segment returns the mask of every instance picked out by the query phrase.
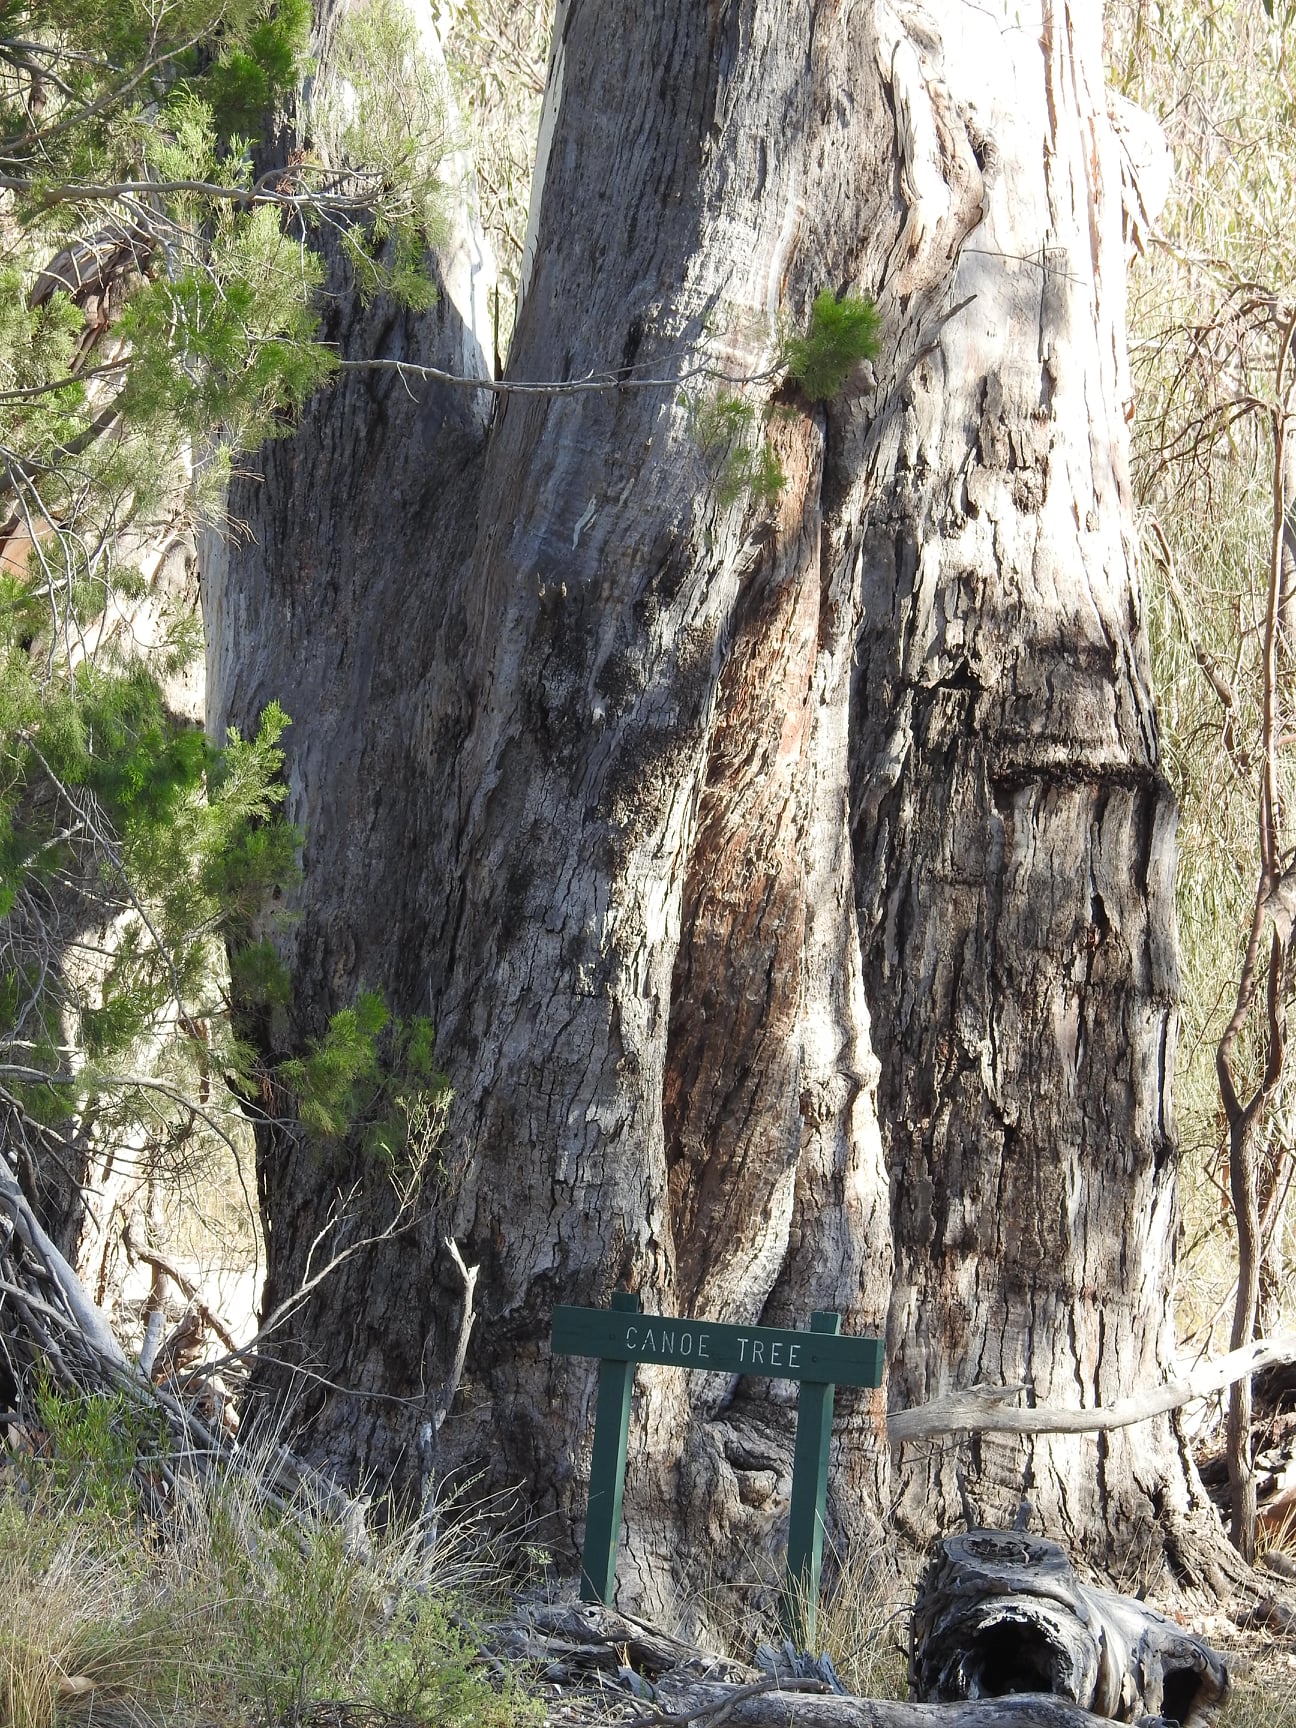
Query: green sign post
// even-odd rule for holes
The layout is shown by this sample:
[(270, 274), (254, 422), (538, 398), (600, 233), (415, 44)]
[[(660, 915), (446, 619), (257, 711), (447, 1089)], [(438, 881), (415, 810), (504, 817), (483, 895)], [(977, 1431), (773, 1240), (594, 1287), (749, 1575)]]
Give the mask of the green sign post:
[(801, 1382), (794, 1458), (783, 1618), (787, 1631), (806, 1647), (814, 1637), (821, 1566), (834, 1389), (837, 1384), (877, 1387), (882, 1379), (882, 1341), (842, 1336), (837, 1312), (816, 1311), (809, 1332), (642, 1315), (637, 1296), (617, 1291), (610, 1311), (561, 1306), (553, 1312), (551, 1344), (556, 1354), (600, 1359), (588, 1516), (582, 1562), (581, 1599), (611, 1604), (614, 1587), (634, 1368), (639, 1361), (703, 1371), (792, 1379)]

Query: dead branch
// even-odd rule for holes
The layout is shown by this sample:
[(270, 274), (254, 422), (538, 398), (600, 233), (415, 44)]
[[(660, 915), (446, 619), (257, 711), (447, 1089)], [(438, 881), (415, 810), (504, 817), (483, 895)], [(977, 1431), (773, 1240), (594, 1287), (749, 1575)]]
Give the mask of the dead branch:
[(75, 1272), (45, 1233), (17, 1182), (5, 1164), (0, 1163), (0, 1204), (12, 1219), (16, 1237), (38, 1261), (53, 1284), (70, 1321), (77, 1327), (86, 1344), (106, 1363), (128, 1372), (129, 1364), (103, 1314), (90, 1299)]
[[(177, 1475), (189, 1470), (201, 1476), (236, 1463), (237, 1457), (223, 1436), (216, 1434), (187, 1402), (165, 1385), (155, 1385), (125, 1355), (105, 1317), (84, 1288), (76, 1272), (46, 1235), (5, 1157), (0, 1157), (0, 1331), (5, 1369), (17, 1380), (16, 1393), (22, 1395), (22, 1382), (42, 1372), (61, 1393), (80, 1396), (107, 1393), (123, 1397), (132, 1407), (162, 1417), (174, 1450), (152, 1462), (157, 1476), (168, 1489), (174, 1489)], [(363, 1521), (357, 1501), (277, 1445), (263, 1461), (269, 1468), (260, 1489), (268, 1504), (291, 1516), (329, 1517), (350, 1530)], [(369, 1238), (335, 1255), (309, 1282), (309, 1289), (367, 1243), (382, 1238)]]
[(205, 1325), (217, 1336), (228, 1351), (238, 1351), (238, 1342), (220, 1317), (205, 1301), (196, 1282), (184, 1274), (169, 1257), (150, 1245), (145, 1228), (136, 1215), (131, 1214), (123, 1231), (123, 1241), (129, 1256), (168, 1278), (174, 1283)]
[(792, 1686), (807, 1684), (787, 1681), (779, 1688), (762, 1691), (743, 1687), (744, 1697), (735, 1698), (735, 1689), (720, 1682), (696, 1681), (677, 1687), (674, 1681), (662, 1680), (656, 1689), (673, 1714), (665, 1717), (660, 1714), (632, 1719), (632, 1728), (644, 1728), (666, 1721), (677, 1724), (696, 1722), (707, 1728), (720, 1720), (719, 1709), (727, 1709), (724, 1719), (740, 1728), (1096, 1728), (1106, 1720), (1049, 1694), (1031, 1694), (927, 1704), (865, 1699), (830, 1693), (792, 1692)]
[(1153, 1419), (1243, 1380), (1268, 1365), (1296, 1361), (1296, 1331), (1247, 1344), (1219, 1358), (1202, 1362), (1183, 1378), (1146, 1391), (1111, 1406), (1072, 1409), (1046, 1405), (1011, 1407), (1005, 1401), (1031, 1389), (1024, 1384), (1002, 1387), (978, 1387), (888, 1415), (888, 1435), (893, 1444), (933, 1438), (954, 1432), (1061, 1433), (1105, 1432)]
[(682, 1710), (661, 1711), (631, 1719), (631, 1728), (687, 1728), (688, 1724), (698, 1723), (703, 1728), (715, 1728), (734, 1717), (740, 1706), (752, 1699), (773, 1693), (823, 1692), (822, 1681), (771, 1676), (749, 1685), (725, 1688), (719, 1696), (699, 1705), (686, 1707)]
[(459, 1386), (465, 1365), (469, 1341), (475, 1317), (474, 1306), (474, 1294), (479, 1272), (479, 1266), (467, 1267), (455, 1240), (447, 1237), (445, 1246), (463, 1283), (462, 1305), (455, 1350), (450, 1369), (433, 1402), (430, 1418), (434, 1436), (441, 1429)]
[[(1103, 1719), (1064, 1697), (1042, 1693), (918, 1703), (863, 1699), (834, 1690), (818, 1676), (777, 1675), (751, 1668), (683, 1642), (619, 1611), (596, 1604), (541, 1602), (519, 1605), (505, 1624), (491, 1628), (489, 1649), (537, 1667), (567, 1698), (597, 1701), (599, 1721), (616, 1716), (631, 1728), (718, 1728), (723, 1722), (738, 1728), (1096, 1728)], [(607, 1705), (630, 1706), (646, 1695), (652, 1707), (630, 1716)], [(582, 1708), (571, 1716), (554, 1714), (553, 1720), (590, 1720)]]

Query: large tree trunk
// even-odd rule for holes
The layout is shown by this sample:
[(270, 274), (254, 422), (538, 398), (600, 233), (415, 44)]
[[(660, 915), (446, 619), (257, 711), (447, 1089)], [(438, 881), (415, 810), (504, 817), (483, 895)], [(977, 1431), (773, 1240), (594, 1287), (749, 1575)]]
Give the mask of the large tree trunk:
[[(300, 921), (286, 938), (297, 992), (291, 1022), (261, 1030), (282, 1051), (365, 985), (433, 1016), (455, 1095), (442, 1176), (418, 1235), (349, 1263), (297, 1318), (279, 1353), (329, 1382), (304, 1405), (307, 1444), (334, 1467), (419, 1483), (461, 1316), (448, 1236), (482, 1269), (468, 1370), (437, 1458), (524, 1483), (545, 1539), (570, 1552), (582, 1515), (594, 1366), (549, 1357), (548, 1313), (556, 1300), (601, 1303), (624, 1281), (653, 1309), (785, 1324), (836, 1307), (851, 1331), (886, 1328), (893, 1407), (983, 1378), (1030, 1379), (1053, 1402), (1111, 1402), (1161, 1371), (1167, 1346), (1175, 1158), (1167, 1096), (1172, 1021), (1171, 802), (1158, 771), (1125, 481), (1119, 183), (1108, 171), (1097, 18), (1090, 4), (789, 7), (780, 0), (701, 6), (574, 0), (557, 19), (530, 274), (507, 375), (562, 380), (619, 366), (662, 387), (501, 399), (488, 426), (470, 394), (352, 376), (235, 490), (231, 513), (249, 526), (212, 582), (216, 721), (245, 725), (271, 695), (293, 714), (293, 811), (308, 827)], [(781, 1543), (793, 1416), (785, 1387), (642, 1369), (632, 1448), (623, 1589), (651, 1603), (709, 1559)], [(1042, 1517), (1101, 1551), (1154, 1540), (1157, 1507), (1187, 1504), (1182, 1460), (1161, 1430), (1137, 1439), (1001, 1439), (899, 1461), (900, 1507), (915, 1537), (950, 1522), (956, 1481), (991, 1520), (1029, 1489)], [(705, 354), (731, 372), (762, 373), (781, 318), (799, 326), (823, 285), (874, 296), (883, 314), (883, 356), (825, 410), (786, 387), (768, 431), (788, 480), (777, 506), (726, 498), (674, 384)], [(262, 1138), (272, 1301), (292, 1287), (330, 1203), (362, 1170), (280, 1128)], [(880, 1396), (839, 1394), (833, 1516), (843, 1536), (867, 1536), (891, 1494)], [(425, 321), (356, 315), (344, 333), (349, 352), (434, 358), (463, 347), (453, 305)]]
[[(862, 523), (862, 617), (852, 760), (858, 885), (892, 1181), (897, 1272), (888, 1330), (893, 1408), (978, 1382), (1031, 1384), (1039, 1400), (1101, 1405), (1116, 1389), (1157, 1380), (1169, 1341), (1176, 1149), (1169, 1102), (1176, 968), (1172, 915), (1173, 803), (1158, 766), (1127, 481), (1119, 181), (1102, 103), (1099, 8), (1044, 4), (1041, 26), (1002, 32), (982, 8), (949, 8), (945, 65), (990, 79), (985, 187), (985, 218), (962, 251), (950, 293), (957, 304), (975, 295), (912, 374), (885, 431), (880, 481)], [(901, 1474), (901, 1516), (921, 1532), (959, 1517), (958, 1466), (976, 1509), (996, 1514), (1026, 1486), (1047, 1527), (1134, 1535), (1176, 1470), (1165, 1425), (1095, 1442), (985, 1440), (962, 1452), (915, 1457)]]

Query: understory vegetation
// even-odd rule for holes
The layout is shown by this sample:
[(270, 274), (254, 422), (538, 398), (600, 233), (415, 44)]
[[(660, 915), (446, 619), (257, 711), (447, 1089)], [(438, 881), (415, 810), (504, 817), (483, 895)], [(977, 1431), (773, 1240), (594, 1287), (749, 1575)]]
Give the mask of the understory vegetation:
[(301, 837), (283, 818), (283, 735), (292, 718), (268, 703), (252, 736), (205, 737), (195, 549), (199, 532), (220, 532), (225, 479), (241, 454), (289, 429), (298, 408), (334, 374), (338, 357), (320, 337), (321, 237), (337, 242), (360, 292), (426, 308), (434, 299), (427, 247), (441, 231), (445, 88), (421, 62), (413, 21), (401, 5), (380, 3), (340, 27), (330, 78), (311, 81), (311, 148), (290, 147), (280, 169), (254, 160), (253, 141), (282, 124), (310, 69), (308, 0), (14, 1), (0, 6), (0, 1124), (12, 1169), (96, 1294), (110, 1309), (130, 1268), (151, 1268), (154, 1289), (127, 1328), (162, 1322), (168, 1280), (194, 1283), (202, 1253), (256, 1260), (253, 1207), (231, 1223), (210, 1196), (251, 1192), (248, 1120), (290, 1110), (325, 1139), (359, 1125), (380, 1174), (406, 1197), (434, 1147), (446, 1096), (426, 1023), (396, 1021), (369, 995), (308, 1032), (296, 1060), (271, 1073), (238, 1034), (238, 1016), (272, 1016), (288, 1008), (276, 903), (297, 878)]
[[(1174, 167), (1165, 209), (1144, 225), (1131, 278), (1130, 336), (1134, 406), (1134, 463), (1164, 759), (1180, 805), (1178, 903), (1183, 976), (1176, 1098), (1187, 1203), (1182, 1319), (1186, 1342), (1205, 1349), (1229, 1335), (1237, 1276), (1237, 1216), (1242, 1212), (1243, 1260), (1255, 1259), (1259, 1293), (1251, 1322), (1273, 1327), (1291, 1307), (1288, 1200), (1293, 1158), (1292, 1077), (1284, 1057), (1290, 932), (1268, 907), (1256, 928), (1256, 906), (1286, 878), (1291, 856), (1287, 821), (1296, 774), (1291, 748), (1296, 647), (1291, 348), (1296, 285), (1290, 145), (1293, 121), (1291, 8), (1222, 0), (1204, 7), (1159, 1), (1109, 7), (1110, 59), (1116, 85), (1162, 122)], [(1255, 972), (1276, 965), (1269, 1007), (1245, 987), (1250, 944)]]
[(116, 1720), (148, 1724), (290, 1722), (323, 1701), (345, 1699), (358, 1710), (456, 1728), (519, 1728), (540, 1718), (518, 1681), (479, 1655), (476, 1624), (497, 1601), (502, 1574), (480, 1532), (441, 1536), (430, 1517), (377, 1530), (344, 1525), (313, 1504), (307, 1489), (287, 1503), (272, 1485), (271, 1448), (213, 1471), (197, 1458), (170, 1457), (139, 1431), (138, 1413), (113, 1397), (63, 1400), (46, 1391), (33, 1421), (0, 1466), (0, 1720), (9, 1728), (42, 1728)]

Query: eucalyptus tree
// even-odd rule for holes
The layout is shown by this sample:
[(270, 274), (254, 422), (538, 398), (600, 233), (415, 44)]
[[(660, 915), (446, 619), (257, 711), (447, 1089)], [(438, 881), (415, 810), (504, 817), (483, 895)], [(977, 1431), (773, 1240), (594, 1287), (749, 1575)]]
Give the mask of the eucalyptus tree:
[[(212, 550), (206, 575), (214, 724), (246, 726), (272, 697), (304, 721), (288, 743), (289, 808), (306, 835), (292, 922), (276, 937), (294, 985), (290, 1010), (247, 1004), (247, 1022), (273, 1058), (292, 1050), (365, 987), (433, 1020), (454, 1100), (418, 1231), (350, 1260), (280, 1336), (263, 1388), (296, 1398), (300, 1442), (318, 1462), (418, 1491), (453, 1467), (524, 1485), (545, 1537), (570, 1550), (580, 1521), (594, 1369), (549, 1354), (549, 1309), (634, 1288), (646, 1310), (792, 1323), (823, 1307), (886, 1337), (886, 1390), (839, 1400), (832, 1518), (843, 1537), (867, 1539), (884, 1515), (915, 1540), (964, 1516), (1012, 1519), (1022, 1499), (1096, 1555), (1188, 1553), (1194, 1482), (1179, 1434), (1163, 1419), (1105, 1438), (972, 1436), (890, 1452), (885, 1411), (986, 1380), (1062, 1405), (1107, 1404), (1167, 1369), (1175, 1237), (1173, 803), (1159, 764), (1127, 470), (1122, 153), (1106, 114), (1099, 9), (1055, 0), (799, 8), (758, 0), (705, 8), (573, 0), (556, 15), (517, 320), (503, 377), (491, 376), (484, 268), (467, 206), (443, 254), (441, 299), (426, 315), (350, 295), (336, 259), (322, 320), (344, 370), (231, 489), (240, 538)], [(787, 1387), (642, 1370), (627, 1489), (624, 1588), (645, 1601), (778, 1535), (793, 1422)], [(359, 1231), (388, 1203), (356, 1142), (269, 1125), (259, 1143), (272, 1303), (300, 1284), (318, 1235), (349, 1196)], [(822, 294), (877, 307), (879, 352), (821, 391), (780, 364)], [(335, 9), (316, 10), (323, 77)]]

